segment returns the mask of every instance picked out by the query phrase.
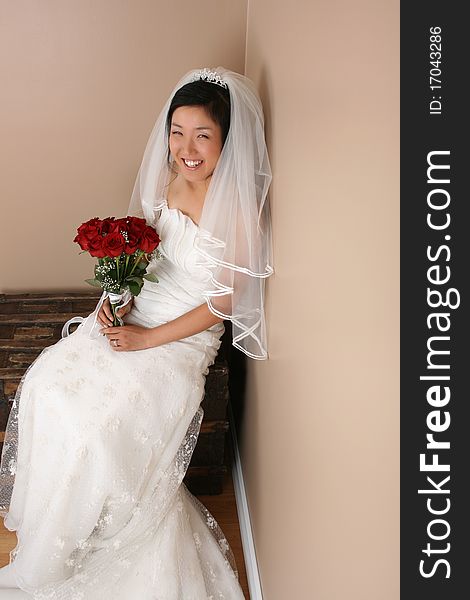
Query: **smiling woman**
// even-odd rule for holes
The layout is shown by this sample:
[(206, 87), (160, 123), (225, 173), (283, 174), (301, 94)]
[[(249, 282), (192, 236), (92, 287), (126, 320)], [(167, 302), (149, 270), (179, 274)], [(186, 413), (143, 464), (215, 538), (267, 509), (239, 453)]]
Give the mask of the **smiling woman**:
[[(244, 599), (231, 549), (212, 515), (199, 503), (182, 483), (201, 427), (205, 378), (220, 346), (226, 317), (232, 319), (233, 344), (258, 360), (266, 357), (262, 279), (270, 273), (270, 226), (264, 202), (271, 177), (264, 140), (261, 105), (249, 79), (220, 67), (217, 72), (191, 71), (180, 82), (160, 114), (149, 141), (135, 185), (129, 213), (141, 213), (159, 234), (162, 259), (154, 260), (147, 266), (159, 282), (146, 280), (133, 305), (126, 308), (123, 327), (109, 327), (109, 306), (98, 307), (72, 334), (46, 349), (33, 363), (20, 386), (8, 422), (0, 472), (0, 509), (8, 529), (17, 531), (18, 545), (11, 554), (12, 563), (0, 571), (0, 588), (16, 586), (42, 600), (118, 600), (157, 598), (168, 600), (217, 598)], [(104, 335), (93, 336), (96, 317)]]
[(222, 149), (222, 134), (220, 125), (212, 120), (205, 108), (200, 106), (184, 106), (178, 108), (174, 111), (170, 128), (169, 147), (171, 155), (172, 169), (176, 176), (170, 183), (170, 188), (168, 194), (168, 202), (170, 207), (178, 208), (190, 216), (198, 223), (202, 209), (205, 195)]
[(166, 120), (166, 129), (168, 137), (168, 163), (172, 176), (168, 184), (167, 200), (170, 208), (177, 208), (190, 217), (197, 224), (202, 214), (205, 196), (228, 133), (230, 121), (230, 96), (227, 88), (201, 79), (187, 84), (177, 91), (172, 100)]

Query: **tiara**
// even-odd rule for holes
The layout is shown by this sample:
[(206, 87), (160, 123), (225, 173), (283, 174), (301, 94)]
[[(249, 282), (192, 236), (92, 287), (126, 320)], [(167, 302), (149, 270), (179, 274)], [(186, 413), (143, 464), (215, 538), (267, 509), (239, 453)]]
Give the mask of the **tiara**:
[(202, 80), (219, 85), (223, 88), (228, 89), (227, 83), (225, 82), (219, 74), (206, 68), (200, 70), (193, 74), (192, 79), (191, 77), (190, 83), (198, 80)]

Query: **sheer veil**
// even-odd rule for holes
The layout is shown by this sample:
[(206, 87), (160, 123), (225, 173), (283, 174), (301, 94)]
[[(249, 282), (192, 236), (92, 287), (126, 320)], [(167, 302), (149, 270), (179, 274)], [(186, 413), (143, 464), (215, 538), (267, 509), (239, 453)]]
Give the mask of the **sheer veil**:
[(221, 67), (215, 69), (191, 70), (177, 83), (156, 121), (147, 144), (134, 187), (129, 208), (129, 214), (143, 216), (149, 224), (155, 225), (164, 204), (165, 192), (171, 173), (167, 160), (168, 150), (168, 135), (166, 129), (166, 119), (172, 98), (178, 89), (188, 83), (200, 78), (215, 79), (227, 85), (230, 96), (230, 128), (207, 191), (195, 243), (201, 258), (199, 265), (209, 271), (208, 285), (203, 294), (211, 311), (222, 318), (231, 320), (234, 346), (253, 359), (268, 359), (264, 307), (265, 279), (273, 273), (272, 258), (271, 220), (267, 195), (272, 176), (264, 135), (264, 118), (261, 103), (253, 82), (245, 76)]

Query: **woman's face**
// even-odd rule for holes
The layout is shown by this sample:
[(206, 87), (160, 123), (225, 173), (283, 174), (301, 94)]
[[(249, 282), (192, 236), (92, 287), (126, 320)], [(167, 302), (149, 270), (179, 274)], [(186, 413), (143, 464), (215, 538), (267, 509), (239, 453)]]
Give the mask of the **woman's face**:
[(176, 109), (172, 116), (169, 141), (170, 152), (177, 166), (179, 173), (189, 182), (202, 182), (212, 175), (216, 165), (222, 149), (222, 134), (220, 125), (214, 122), (202, 106), (183, 106)]

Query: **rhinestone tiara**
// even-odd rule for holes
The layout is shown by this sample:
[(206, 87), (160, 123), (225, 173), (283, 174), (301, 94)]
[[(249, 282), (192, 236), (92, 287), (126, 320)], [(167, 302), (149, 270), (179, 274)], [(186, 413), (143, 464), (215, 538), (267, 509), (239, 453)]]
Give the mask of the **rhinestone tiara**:
[(228, 85), (222, 78), (219, 74), (214, 71), (209, 70), (208, 68), (203, 68), (205, 69), (200, 70), (193, 74), (192, 79), (191, 77), (190, 83), (198, 80), (202, 80), (219, 85), (224, 88), (228, 90)]

